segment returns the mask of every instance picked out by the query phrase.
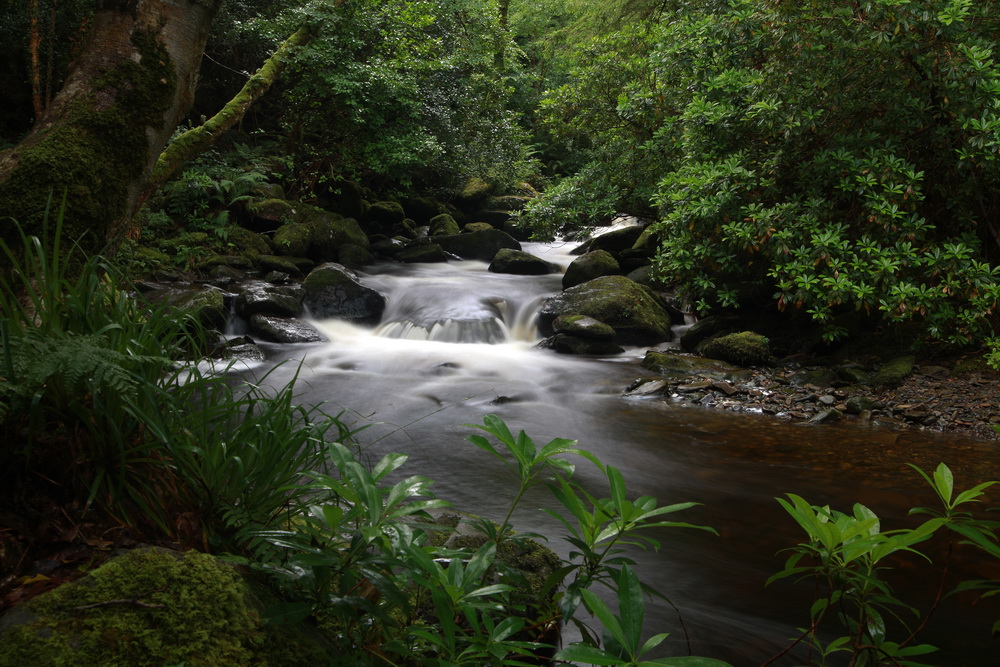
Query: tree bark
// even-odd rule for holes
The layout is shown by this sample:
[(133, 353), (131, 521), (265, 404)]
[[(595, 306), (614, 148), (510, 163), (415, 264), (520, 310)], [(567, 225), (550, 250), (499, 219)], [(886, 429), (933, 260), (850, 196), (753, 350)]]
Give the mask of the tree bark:
[(17, 221), (27, 233), (39, 236), (50, 192), (59, 200), (64, 191), (68, 194), (64, 225), (69, 241), (78, 241), (85, 252), (98, 252), (117, 245), (162, 149), (192, 103), (197, 74), (211, 23), (223, 0), (99, 0), (86, 45), (71, 68), (63, 86), (26, 138), (17, 147), (0, 153), (0, 239), (16, 246), (19, 235), (12, 221)]
[(216, 114), (200, 126), (190, 129), (174, 139), (160, 155), (150, 178), (145, 185), (137, 203), (137, 207), (169, 179), (189, 160), (204, 151), (223, 133), (242, 120), (247, 111), (272, 85), (278, 78), (290, 51), (306, 44), (311, 40), (313, 33), (308, 27), (302, 27), (283, 42), (254, 75), (250, 77), (239, 93)]

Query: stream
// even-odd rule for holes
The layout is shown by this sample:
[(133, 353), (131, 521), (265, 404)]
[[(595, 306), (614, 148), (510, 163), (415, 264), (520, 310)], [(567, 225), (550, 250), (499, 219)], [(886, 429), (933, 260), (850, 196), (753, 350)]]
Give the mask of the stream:
[[(647, 600), (647, 633), (672, 633), (655, 655), (694, 654), (727, 660), (738, 666), (762, 664), (783, 649), (808, 621), (811, 582), (781, 581), (765, 588), (766, 579), (784, 565), (782, 550), (804, 539), (798, 527), (773, 498), (790, 492), (846, 512), (858, 500), (873, 509), (888, 527), (907, 526), (906, 510), (913, 505), (933, 506), (933, 493), (905, 463), (914, 462), (929, 470), (942, 460), (955, 470), (957, 489), (998, 476), (1000, 458), (993, 444), (920, 431), (892, 431), (842, 424), (815, 426), (788, 423), (760, 415), (726, 413), (659, 400), (622, 398), (622, 389), (647, 372), (638, 366), (646, 347), (608, 358), (580, 358), (538, 349), (533, 320), (542, 299), (559, 291), (561, 275), (520, 276), (489, 273), (485, 263), (468, 261), (443, 264), (380, 264), (366, 269), (361, 282), (386, 294), (389, 303), (381, 325), (371, 329), (337, 321), (312, 322), (330, 339), (328, 343), (268, 346), (268, 382), (285, 383), (297, 372), (301, 403), (325, 402), (325, 410), (356, 426), (369, 425), (358, 437), (372, 460), (393, 450), (410, 455), (401, 472), (435, 479), (435, 493), (461, 509), (502, 520), (517, 484), (500, 463), (464, 440), (488, 413), (500, 415), (515, 432), (523, 429), (540, 446), (555, 437), (573, 438), (603, 461), (622, 470), (630, 496), (651, 495), (664, 504), (694, 500), (702, 505), (668, 518), (715, 527), (719, 534), (675, 529), (657, 534), (661, 551), (632, 553), (640, 577), (669, 596), (684, 618), (660, 600)], [(938, 610), (922, 640), (940, 646), (943, 652), (927, 657), (933, 664), (980, 666), (1000, 664), (989, 629), (1000, 616), (1000, 608), (958, 596)], [(548, 490), (539, 486), (527, 496), (513, 518), (517, 529), (551, 536), (548, 546), (565, 554), (561, 525), (539, 508), (556, 506)], [(918, 608), (928, 607), (937, 585), (911, 558), (899, 570), (898, 591)], [(960, 577), (1000, 576), (996, 566), (973, 556), (955, 568)], [(571, 246), (525, 244), (525, 250), (566, 267)], [(593, 465), (580, 461), (577, 475), (597, 497), (609, 494)], [(799, 650), (773, 664), (802, 664), (807, 655)]]

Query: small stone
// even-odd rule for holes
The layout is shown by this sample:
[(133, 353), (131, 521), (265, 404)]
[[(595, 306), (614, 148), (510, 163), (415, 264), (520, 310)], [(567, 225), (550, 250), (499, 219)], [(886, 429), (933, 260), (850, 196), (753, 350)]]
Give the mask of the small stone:
[(817, 402), (825, 406), (833, 406), (836, 402), (835, 396), (829, 395), (823, 395), (818, 397)]
[(696, 381), (686, 384), (677, 386), (677, 391), (683, 393), (688, 393), (700, 391), (710, 388), (713, 384), (711, 381), (703, 380), (701, 381)]
[(827, 409), (829, 410), (824, 410), (818, 413), (809, 420), (810, 423), (818, 424), (835, 422), (840, 420), (841, 416), (842, 416), (840, 412), (834, 409)]

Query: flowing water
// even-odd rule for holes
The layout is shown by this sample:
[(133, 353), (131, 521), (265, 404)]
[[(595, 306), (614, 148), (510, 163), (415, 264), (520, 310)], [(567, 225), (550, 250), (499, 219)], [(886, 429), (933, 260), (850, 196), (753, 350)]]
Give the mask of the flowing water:
[[(773, 499), (788, 492), (847, 511), (855, 501), (864, 502), (883, 518), (883, 526), (902, 526), (909, 506), (932, 504), (931, 493), (905, 464), (912, 461), (927, 469), (944, 460), (955, 470), (959, 487), (998, 476), (1000, 458), (994, 445), (919, 432), (898, 432), (840, 425), (818, 427), (791, 424), (757, 415), (740, 415), (620, 396), (623, 388), (644, 373), (639, 364), (644, 348), (613, 357), (582, 359), (537, 349), (533, 318), (542, 300), (560, 289), (560, 275), (526, 277), (489, 273), (481, 261), (430, 265), (378, 264), (362, 276), (362, 282), (387, 294), (389, 305), (379, 328), (364, 328), (333, 320), (314, 323), (329, 337), (329, 343), (271, 347), (268, 368), (281, 361), (292, 361), (273, 370), (269, 382), (285, 382), (297, 371), (302, 403), (325, 402), (328, 413), (343, 411), (344, 420), (369, 427), (359, 436), (369, 457), (400, 450), (411, 457), (402, 472), (434, 478), (436, 494), (463, 509), (501, 520), (516, 487), (504, 466), (464, 440), (486, 414), (494, 413), (541, 444), (555, 437), (569, 437), (623, 472), (630, 496), (652, 495), (665, 504), (693, 500), (703, 504), (675, 518), (717, 528), (719, 535), (679, 529), (655, 535), (664, 545), (658, 553), (634, 552), (642, 578), (669, 595), (684, 620), (668, 605), (653, 601), (647, 604), (648, 632), (671, 632), (660, 654), (686, 654), (688, 640), (694, 653), (725, 659), (736, 665), (759, 665), (782, 649), (808, 619), (810, 583), (779, 582), (765, 588), (767, 578), (782, 567), (784, 556), (776, 553), (802, 539), (797, 527)], [(997, 605), (969, 607), (970, 597), (937, 611), (926, 639), (947, 649), (936, 665), (1000, 665), (998, 646), (990, 641), (990, 627), (1000, 616)], [(547, 490), (540, 488), (531, 493), (513, 519), (517, 528), (552, 536), (548, 546), (565, 553), (560, 526), (539, 508), (556, 506)], [(899, 584), (918, 606), (928, 605), (936, 590), (925, 574), (905, 565)], [(525, 249), (564, 267), (571, 259), (565, 247), (527, 244)], [(608, 495), (597, 472), (582, 461), (577, 473), (595, 495)], [(989, 564), (968, 560), (955, 567), (960, 575), (983, 577)]]

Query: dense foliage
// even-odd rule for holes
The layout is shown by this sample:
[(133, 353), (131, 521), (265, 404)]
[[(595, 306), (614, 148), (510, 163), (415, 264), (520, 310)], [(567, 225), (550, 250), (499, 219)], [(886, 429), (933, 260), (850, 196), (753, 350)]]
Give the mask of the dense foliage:
[[(679, 283), (699, 309), (768, 303), (808, 312), (831, 340), (845, 335), (858, 318), (844, 319), (851, 312), (869, 316), (868, 323), (917, 320), (927, 336), (962, 344), (990, 333), (990, 316), (1000, 295), (995, 259), (1000, 253), (1000, 231), (997, 227), (997, 95), (1000, 80), (993, 50), (998, 9), (995, 3), (895, 1), (782, 3), (736, 0), (668, 3), (669, 11), (644, 23), (642, 37), (621, 31), (598, 37), (580, 55), (573, 82), (551, 92), (545, 102), (549, 123), (565, 136), (589, 136), (588, 164), (554, 189), (554, 202), (567, 201), (571, 217), (589, 218), (629, 206), (629, 198), (648, 199), (659, 210), (660, 272)], [(619, 46), (642, 38), (645, 49), (623, 58)], [(552, 212), (543, 200), (530, 213), (544, 220)]]

